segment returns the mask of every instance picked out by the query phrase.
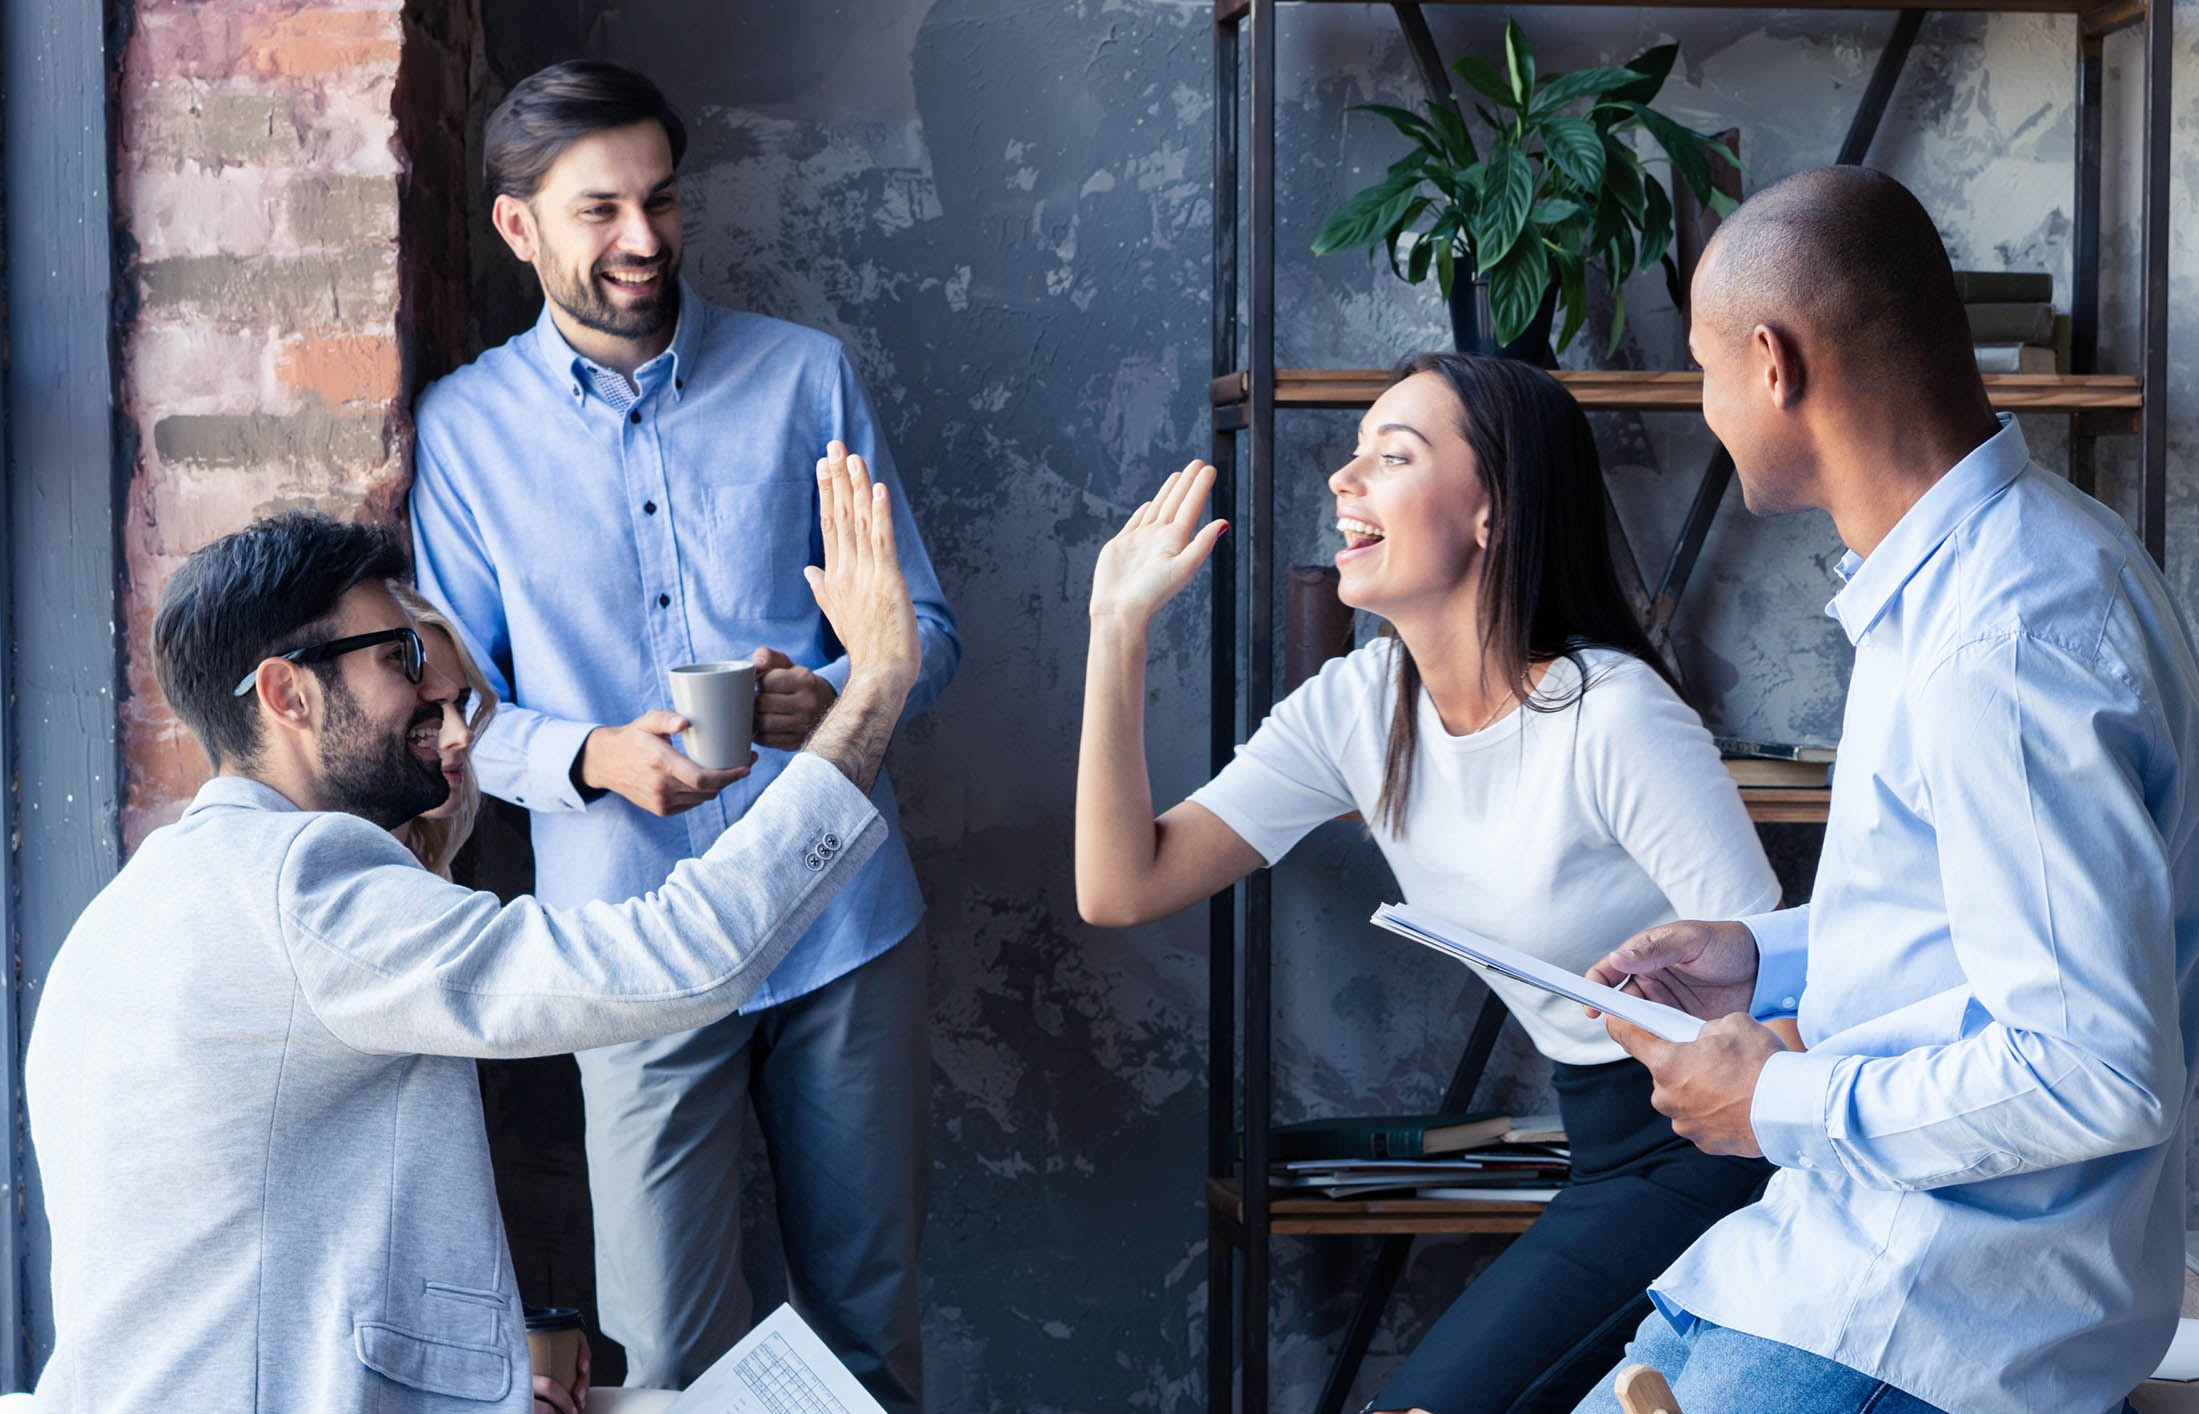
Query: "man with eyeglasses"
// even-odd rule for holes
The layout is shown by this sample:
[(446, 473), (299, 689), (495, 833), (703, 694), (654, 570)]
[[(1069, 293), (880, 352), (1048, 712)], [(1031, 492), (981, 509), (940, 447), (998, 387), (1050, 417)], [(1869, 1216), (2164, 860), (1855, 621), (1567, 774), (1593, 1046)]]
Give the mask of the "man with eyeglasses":
[(25, 1090), (51, 1225), (54, 1345), (36, 1395), (38, 1409), (93, 1414), (225, 1409), (527, 1412), (536, 1406), (519, 1295), (499, 1215), (473, 1058), (555, 1054), (691, 1029), (734, 1011), (887, 836), (868, 792), (919, 665), (920, 646), (884, 491), (845, 461), (819, 464), (825, 566), (807, 571), (813, 595), (852, 659), (848, 682), (801, 752), (738, 821), (646, 898), (566, 909), (469, 891), (425, 871), (386, 830), (445, 800), (435, 738), (443, 704), (464, 690), (426, 663), (418, 635), (387, 586), (406, 571), (402, 544), (386, 530), (298, 512), (263, 520), (192, 555), (164, 591), (151, 644), (161, 687), (216, 769), (179, 822), (154, 832), (76, 923), (50, 971), (28, 1047)]

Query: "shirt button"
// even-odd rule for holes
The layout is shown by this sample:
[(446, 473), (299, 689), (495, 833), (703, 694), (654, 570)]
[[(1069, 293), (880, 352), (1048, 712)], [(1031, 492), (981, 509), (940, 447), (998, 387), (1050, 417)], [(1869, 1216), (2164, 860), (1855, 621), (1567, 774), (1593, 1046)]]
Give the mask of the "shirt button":
[(656, 503), (652, 500), (645, 502), (642, 508), (645, 514), (650, 515), (656, 514)]
[(667, 607), (670, 601), (668, 593), (660, 593), (657, 599), (659, 607)]
[(1796, 1010), (1798, 1005), (1797, 998), (1790, 996), (1782, 999), (1781, 1004), (1782, 1008), (1788, 1010)]
[(806, 867), (812, 872), (821, 872), (824, 867), (824, 861), (815, 851), (805, 855), (804, 862)]
[(642, 420), (642, 416), (638, 409), (630, 412), (630, 423), (639, 424)]
[(829, 853), (838, 851), (842, 847), (842, 842), (835, 834), (827, 833), (823, 837), (820, 843), (823, 850)]

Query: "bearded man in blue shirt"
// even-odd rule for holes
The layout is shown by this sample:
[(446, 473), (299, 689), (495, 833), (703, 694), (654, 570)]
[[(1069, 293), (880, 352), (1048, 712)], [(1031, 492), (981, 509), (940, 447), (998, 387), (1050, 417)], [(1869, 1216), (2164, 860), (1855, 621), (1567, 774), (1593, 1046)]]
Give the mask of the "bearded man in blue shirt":
[[(1704, 416), (1733, 456), (1750, 510), (1827, 509), (1848, 549), (1831, 609), (1856, 649), (1825, 842), (1809, 906), (1737, 922), (1677, 922), (1630, 940), (1591, 972), (1708, 1019), (1698, 1041), (1675, 1045), (1609, 1017), (1610, 1031), (1653, 1072), (1655, 1106), (1706, 1151), (1767, 1156), (1779, 1167), (1761, 1201), (1720, 1221), (1659, 1279), (1629, 1356), (1664, 1370), (1683, 1409), (1895, 1414), (2113, 1411), (2158, 1362), (2175, 1325), (2183, 1257), (2187, 1106), (2199, 1029), (2190, 977), (2199, 949), (2198, 661), (2163, 576), (2118, 516), (2032, 461), (2015, 422), (1991, 411), (1942, 242), (1916, 198), (1883, 173), (1841, 167), (1802, 174), (1757, 194), (1723, 225), (1696, 274), (1691, 347), (1704, 372)], [(1805, 1050), (1789, 1051), (1756, 1018), (1796, 1013)], [(1607, 1382), (1582, 1413), (1616, 1410)]]
[[(645, 895), (745, 813), (835, 699), (849, 669), (802, 577), (818, 559), (816, 459), (859, 456), (889, 498), (924, 655), (907, 714), (925, 711), (950, 680), (960, 652), (953, 622), (854, 371), (837, 340), (784, 322), (706, 305), (680, 280), (679, 119), (649, 79), (609, 64), (573, 61), (520, 82), (487, 123), (484, 152), (498, 235), (539, 277), (546, 299), (536, 325), (429, 388), (418, 406), (412, 513), (419, 587), (446, 609), (506, 704), (473, 750), (482, 788), (531, 810), (539, 896), (560, 904)], [(627, 1348), (629, 1384), (684, 1387), (746, 1331), (752, 1310), (740, 1268), (738, 1194), (745, 1107), (752, 1101), (772, 1167), (793, 1302), (889, 1411), (922, 1407), (917, 1261), (924, 1215), (929, 1081), (925, 956), (908, 938), (922, 906), (884, 773), (872, 797), (894, 834), (738, 1013), (692, 1034), (581, 1053), (601, 1326)], [(754, 771), (706, 770), (675, 749), (666, 672), (681, 663), (751, 657), (759, 667)]]

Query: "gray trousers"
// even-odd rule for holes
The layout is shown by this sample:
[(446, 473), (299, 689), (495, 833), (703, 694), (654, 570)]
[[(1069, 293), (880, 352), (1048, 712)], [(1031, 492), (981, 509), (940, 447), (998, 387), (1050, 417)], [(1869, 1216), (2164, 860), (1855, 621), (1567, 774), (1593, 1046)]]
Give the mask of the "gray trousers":
[(735, 1015), (694, 1032), (580, 1053), (601, 1327), (627, 1349), (629, 1385), (683, 1389), (748, 1331), (754, 1314), (740, 1262), (740, 1163), (747, 1102), (752, 1100), (773, 1174), (791, 1301), (890, 1414), (918, 1414), (922, 1406), (918, 1257), (928, 1196), (929, 1081), (927, 955), (920, 931), (881, 956), (813, 992), (752, 1015)]

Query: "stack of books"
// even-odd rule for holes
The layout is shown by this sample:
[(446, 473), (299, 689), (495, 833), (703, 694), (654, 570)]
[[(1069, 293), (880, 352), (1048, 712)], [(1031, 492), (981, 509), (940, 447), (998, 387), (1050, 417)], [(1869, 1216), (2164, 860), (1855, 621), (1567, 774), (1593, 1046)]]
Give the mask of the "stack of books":
[(1786, 743), (1763, 743), (1714, 736), (1727, 769), (1738, 785), (1750, 789), (1781, 789), (1822, 790), (1829, 787), (1837, 755), (1837, 747)]
[(1270, 1185), (1278, 1191), (1343, 1199), (1380, 1195), (1499, 1202), (1548, 1201), (1569, 1179), (1569, 1147), (1556, 1115), (1515, 1119), (1504, 1115), (1476, 1113), (1321, 1119), (1277, 1127), (1271, 1134)]
[(2068, 318), (2056, 314), (2053, 305), (2053, 278), (2048, 272), (1991, 271), (1956, 271), (1955, 278), (1968, 320), (1981, 373), (2058, 373), (2068, 371)]

